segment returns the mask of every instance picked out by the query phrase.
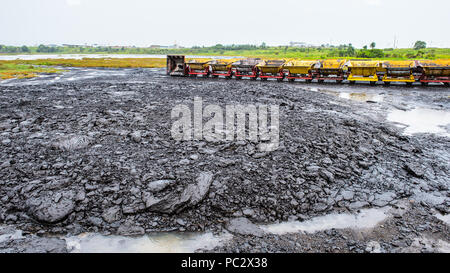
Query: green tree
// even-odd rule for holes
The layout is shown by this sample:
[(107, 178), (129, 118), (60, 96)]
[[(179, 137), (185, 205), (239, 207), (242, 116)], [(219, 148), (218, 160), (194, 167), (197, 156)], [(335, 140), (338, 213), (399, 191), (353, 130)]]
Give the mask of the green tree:
[(384, 52), (380, 49), (371, 49), (373, 50), (362, 49), (357, 52), (356, 56), (360, 58), (380, 58), (384, 57)]
[(28, 47), (24, 45), (21, 47), (21, 51), (24, 52), (29, 52), (30, 51)]
[(355, 50), (351, 43), (350, 43), (347, 48), (347, 56), (354, 56), (355, 54)]
[(15, 53), (19, 52), (19, 48), (18, 48), (14, 46), (6, 46), (6, 50), (4, 50), (8, 53)]
[(374, 49), (376, 47), (376, 43), (374, 42), (373, 41), (370, 45), (371, 49)]
[(37, 52), (44, 53), (48, 53), (49, 51), (49, 47), (46, 46), (42, 44), (38, 46), (37, 51)]
[(363, 49), (366, 50), (368, 50), (366, 49), (368, 48), (366, 44), (364, 47), (363, 45)]
[(426, 47), (426, 42), (422, 41), (416, 41), (414, 45), (414, 49), (416, 50), (425, 49)]

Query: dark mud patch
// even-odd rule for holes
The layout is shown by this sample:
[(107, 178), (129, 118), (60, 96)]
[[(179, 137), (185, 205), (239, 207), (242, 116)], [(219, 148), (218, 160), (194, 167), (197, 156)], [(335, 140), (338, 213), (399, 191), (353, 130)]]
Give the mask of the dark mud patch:
[[(419, 204), (428, 210), (435, 209), (445, 214), (449, 213), (449, 138), (427, 134), (408, 136), (402, 130), (380, 118), (393, 102), (365, 103), (347, 103), (341, 98), (318, 92), (311, 92), (308, 85), (283, 83), (172, 78), (165, 77), (162, 70), (124, 69), (125, 77), (108, 77), (103, 75), (90, 79), (29, 85), (0, 85), (0, 128), (1, 132), (0, 173), (0, 222), (15, 225), (24, 231), (79, 234), (83, 232), (122, 233), (140, 234), (158, 231), (221, 231), (230, 219), (244, 216), (254, 223), (260, 224), (291, 220), (302, 220), (321, 215), (396, 204), (400, 199), (421, 197)], [(205, 104), (276, 104), (280, 106), (280, 147), (272, 153), (258, 153), (257, 143), (242, 141), (225, 143), (200, 141), (174, 141), (170, 134), (171, 125), (170, 112), (175, 105), (182, 103), (190, 104), (195, 96), (203, 98)], [(429, 102), (449, 91), (444, 89), (431, 92), (416, 90), (411, 103), (422, 97)], [(172, 181), (158, 190), (149, 184), (154, 181)], [(437, 100), (448, 106), (448, 101)]]

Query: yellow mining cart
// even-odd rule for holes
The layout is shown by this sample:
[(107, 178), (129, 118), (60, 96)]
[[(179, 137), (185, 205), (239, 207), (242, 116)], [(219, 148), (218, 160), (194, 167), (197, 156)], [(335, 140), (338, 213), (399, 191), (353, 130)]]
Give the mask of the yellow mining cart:
[(217, 60), (213, 60), (209, 62), (211, 77), (216, 78), (220, 76), (223, 76), (228, 79), (231, 79), (233, 74), (232, 71), (232, 64), (237, 60), (235, 59), (221, 59)]
[(448, 87), (450, 84), (450, 59), (446, 59), (444, 60), (439, 60), (431, 61), (427, 60), (417, 61), (416, 64), (418, 70), (420, 74), (419, 80), (423, 86), (431, 82), (442, 83)]
[(296, 79), (303, 79), (307, 81), (307, 82), (311, 82), (313, 78), (312, 72), (313, 68), (319, 68), (320, 66), (320, 62), (316, 60), (317, 61), (311, 60), (292, 60), (287, 62), (283, 65), (283, 69), (288, 72), (287, 79), (292, 82)]
[(210, 73), (209, 70), (209, 65), (210, 59), (190, 59), (186, 64), (188, 75), (194, 77), (198, 75), (203, 75), (204, 77), (208, 77)]
[(285, 60), (265, 60), (261, 62), (256, 66), (261, 74), (259, 76), (263, 81), (268, 79), (269, 78), (276, 78), (278, 82), (283, 80), (285, 76), (283, 70), (283, 66), (285, 62)]
[(405, 82), (410, 85), (415, 82), (415, 78), (413, 74), (413, 70), (415, 69), (415, 61), (386, 61), (382, 63), (382, 68), (385, 70), (383, 78), (383, 82), (388, 85), (391, 82)]
[(376, 72), (382, 72), (381, 61), (368, 61), (356, 60), (352, 60), (347, 63), (350, 73), (347, 78), (351, 85), (357, 81), (369, 81), (371, 85), (375, 85), (375, 84), (379, 79)]
[(348, 62), (344, 59), (340, 60), (342, 59), (333, 60), (329, 59), (331, 60), (324, 60), (320, 61), (320, 68), (314, 70), (315, 77), (318, 81), (320, 83), (324, 82), (324, 80), (335, 80), (339, 83), (343, 81), (345, 78), (345, 73), (347, 72), (347, 68), (345, 64)]

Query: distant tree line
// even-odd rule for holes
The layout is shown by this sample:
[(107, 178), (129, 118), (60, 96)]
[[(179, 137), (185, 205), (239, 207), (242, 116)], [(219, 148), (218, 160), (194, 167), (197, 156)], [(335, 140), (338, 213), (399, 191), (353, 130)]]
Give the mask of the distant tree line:
[(300, 47), (278, 46), (267, 46), (265, 42), (260, 45), (240, 44), (223, 45), (219, 44), (207, 47), (203, 46), (194, 46), (190, 48), (156, 48), (152, 47), (146, 48), (111, 46), (81, 46), (75, 45), (57, 46), (41, 45), (32, 47), (24, 46), (12, 46), (0, 45), (0, 53), (5, 54), (32, 54), (36, 53), (65, 54), (94, 53), (117, 54), (180, 54), (199, 55), (203, 54), (208, 55), (241, 54), (245, 55), (250, 53), (254, 55), (267, 56), (311, 57), (330, 58), (346, 58), (350, 57), (359, 58), (435, 58), (435, 49), (426, 49), (426, 43), (423, 41), (418, 41), (414, 44), (413, 49), (394, 49), (390, 48), (384, 49), (377, 49), (374, 41), (360, 49), (355, 48), (351, 43), (339, 45), (338, 46), (326, 44), (319, 46)]
[(10, 46), (0, 45), (0, 53), (29, 53), (30, 51), (30, 49), (26, 46), (14, 47), (16, 46)]

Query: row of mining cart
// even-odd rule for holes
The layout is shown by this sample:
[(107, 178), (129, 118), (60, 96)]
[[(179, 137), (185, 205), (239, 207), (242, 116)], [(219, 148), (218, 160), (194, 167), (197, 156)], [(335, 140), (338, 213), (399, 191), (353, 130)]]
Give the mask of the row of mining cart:
[(377, 82), (384, 82), (387, 86), (392, 82), (403, 82), (410, 86), (415, 82), (419, 82), (426, 86), (429, 82), (442, 83), (449, 87), (450, 79), (450, 60), (392, 61), (364, 60), (347, 60), (343, 59), (333, 60), (263, 60), (258, 58), (236, 59), (191, 59), (186, 61), (184, 56), (178, 55), (167, 55), (167, 74), (174, 76), (187, 76), (196, 77), (200, 75), (204, 77), (224, 77), (230, 79), (234, 77), (236, 79), (249, 78), (253, 80), (259, 79), (263, 81), (272, 78), (282, 82), (285, 78), (289, 81), (302, 80), (309, 82), (315, 80), (320, 83), (326, 81), (335, 81), (340, 83), (345, 80), (352, 84), (358, 81), (368, 82), (373, 85)]

